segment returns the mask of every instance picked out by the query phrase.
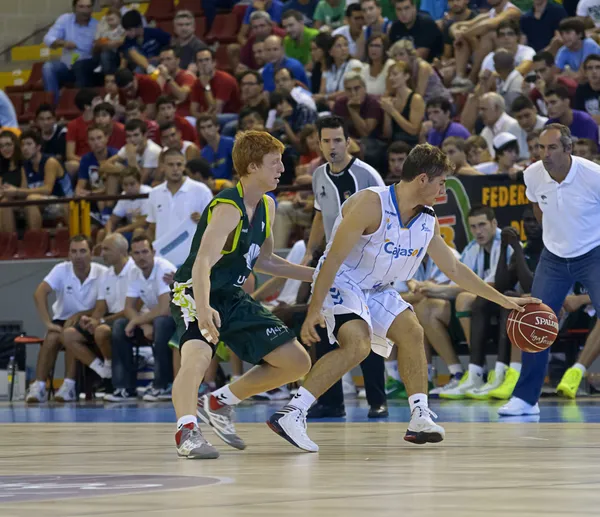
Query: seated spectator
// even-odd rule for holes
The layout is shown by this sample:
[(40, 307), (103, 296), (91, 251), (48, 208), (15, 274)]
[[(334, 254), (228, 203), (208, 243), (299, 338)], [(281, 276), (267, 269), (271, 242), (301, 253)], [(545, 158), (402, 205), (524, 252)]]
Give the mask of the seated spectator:
[[(118, 9), (122, 17), (128, 12), (135, 9), (136, 4), (132, 4), (126, 5), (124, 0), (105, 0), (106, 7), (110, 8), (114, 8)], [(142, 20), (144, 27), (147, 26), (147, 22), (146, 18), (142, 15)]]
[(598, 143), (598, 126), (593, 118), (587, 112), (571, 109), (568, 91), (564, 86), (557, 86), (556, 88), (547, 90), (545, 97), (545, 102), (548, 108), (549, 119), (546, 123), (546, 125), (557, 122), (566, 126), (571, 130), (571, 134), (577, 138), (589, 138)]
[[(496, 77), (495, 82), (496, 82), (495, 89), (498, 94), (502, 96), (506, 105), (511, 106), (513, 101), (518, 97), (522, 95), (522, 89), (523, 77), (519, 71), (515, 68), (513, 55), (507, 50), (499, 47), (495, 52), (493, 58)], [(491, 71), (483, 71), (483, 80), (487, 74), (491, 74)]]
[(186, 167), (186, 175), (193, 180), (204, 184), (213, 192), (217, 192), (223, 189), (235, 187), (232, 181), (225, 179), (215, 179), (212, 174), (212, 170), (208, 161), (201, 157), (187, 162)]
[[(384, 96), (386, 89), (386, 81), (389, 68), (395, 62), (391, 59), (387, 58), (388, 41), (386, 35), (374, 34), (367, 40), (366, 47), (366, 62), (363, 67), (362, 74), (366, 87), (367, 94), (378, 96)], [(372, 3), (372, 0), (368, 0)]]
[(444, 44), (443, 58), (450, 60), (454, 55), (454, 47), (455, 36), (454, 31), (450, 29), (454, 23), (469, 21), (478, 16), (479, 12), (474, 4), (470, 4), (469, 0), (448, 0), (448, 11), (443, 19), (436, 22), (442, 31)]
[(125, 31), (121, 24), (122, 15), (118, 8), (111, 7), (99, 23), (96, 32), (94, 44), (94, 52), (100, 54), (100, 62), (103, 74), (114, 74), (119, 67), (120, 61), (119, 55), (117, 51), (123, 44), (125, 36)]
[(304, 104), (298, 103), (291, 94), (276, 91), (271, 94), (271, 108), (276, 111), (276, 118), (271, 133), (278, 138), (285, 144), (290, 144), (299, 149), (299, 139), (297, 135), (305, 125), (315, 123), (318, 117), (317, 112)]
[(199, 51), (196, 56), (196, 62), (198, 70), (198, 78), (192, 90), (191, 101), (191, 115), (197, 118), (204, 112), (214, 113), (222, 125), (232, 119), (231, 115), (226, 118), (225, 114), (235, 114), (239, 111), (240, 95), (237, 81), (229, 74), (216, 68), (215, 54), (211, 49)]
[(492, 161), (492, 159), (487, 142), (481, 135), (475, 135), (468, 138), (465, 143), (465, 151), (467, 156), (467, 160), (470, 165), (476, 168), (480, 164)]
[(286, 56), (297, 60), (303, 65), (307, 65), (310, 61), (310, 43), (320, 31), (305, 26), (303, 16), (301, 12), (290, 10), (292, 11), (285, 11), (282, 16), (282, 25), (286, 32), (283, 42), (284, 51)]
[(197, 78), (191, 73), (185, 70), (180, 67), (180, 59), (174, 47), (166, 47), (161, 50), (159, 55), (160, 61), (159, 70), (160, 74), (157, 81), (162, 90), (162, 94), (170, 97), (175, 100), (177, 109), (177, 114), (183, 117), (187, 117), (191, 116), (190, 108), (191, 100), (191, 92)]
[(250, 17), (251, 32), (247, 40), (240, 50), (240, 62), (246, 66), (253, 70), (258, 70), (266, 64), (266, 59), (262, 55), (257, 56), (254, 48), (256, 43), (262, 43), (264, 46), (264, 40), (271, 35), (276, 35), (282, 38), (285, 37), (285, 31), (272, 22), (270, 15), (264, 11), (254, 11)]
[(95, 85), (94, 69), (98, 66), (98, 60), (92, 57), (92, 53), (98, 22), (92, 18), (93, 4), (92, 0), (73, 0), (73, 13), (62, 14), (52, 26), (44, 38), (44, 44), (51, 49), (63, 48), (62, 55), (60, 61), (47, 61), (43, 67), (43, 74), (44, 90), (54, 93), (54, 103), (58, 104), (61, 87), (68, 83), (74, 82), (77, 88), (85, 88)]
[(427, 61), (417, 55), (413, 42), (407, 39), (395, 43), (391, 48), (389, 54), (396, 61), (407, 63), (406, 64), (411, 76), (410, 87), (426, 101), (436, 97), (442, 97), (448, 99), (451, 103), (453, 100), (449, 91), (443, 84), (439, 75)]
[(159, 158), (162, 151), (161, 147), (147, 138), (147, 124), (143, 121), (138, 119), (128, 120), (125, 126), (127, 144), (121, 148), (115, 156), (109, 159), (109, 164), (120, 163), (128, 167), (134, 168), (140, 171), (142, 182), (144, 184), (151, 183), (155, 172), (159, 164)]
[(332, 107), (336, 100), (344, 95), (343, 89), (344, 77), (347, 73), (351, 72), (362, 71), (363, 66), (361, 62), (350, 57), (348, 43), (345, 37), (341, 35), (337, 35), (329, 40), (330, 47), (325, 55), (325, 61), (326, 65), (322, 72), (321, 83), (319, 91), (319, 95), (315, 95), (314, 98), (317, 103), (320, 101), (330, 102)]
[(238, 127), (238, 131), (246, 131), (250, 130), (265, 131), (266, 118), (262, 114), (261, 112), (253, 108), (245, 108), (239, 112)]
[(150, 119), (154, 119), (156, 112), (155, 104), (158, 98), (161, 94), (161, 89), (158, 83), (149, 76), (134, 73), (127, 69), (119, 69), (115, 75), (116, 83), (119, 89), (120, 105), (126, 105), (129, 100), (139, 100), (144, 108), (145, 115)]
[[(254, 70), (247, 70), (237, 77), (239, 84), (241, 105), (242, 109), (247, 107), (260, 110), (266, 120), (270, 107), (268, 93), (264, 92), (262, 75)], [(229, 136), (235, 133), (237, 126), (237, 122), (235, 121), (225, 127), (223, 132)]]
[(157, 115), (156, 116), (156, 122), (160, 125), (173, 122), (177, 127), (177, 128), (181, 133), (183, 140), (189, 141), (197, 145), (199, 142), (197, 132), (193, 125), (184, 117), (177, 114), (176, 102), (172, 97), (162, 96), (157, 99), (156, 104)]
[[(156, 257), (150, 240), (145, 234), (132, 238), (131, 254), (136, 266), (129, 281), (124, 308), (124, 317), (115, 320), (112, 327), (112, 380), (114, 392), (105, 396), (104, 400), (110, 402), (119, 402), (136, 399), (137, 368), (134, 362), (133, 346), (137, 343), (144, 343), (153, 346), (154, 364), (154, 377), (152, 385), (144, 394), (143, 399), (148, 401), (171, 400), (169, 385), (173, 378), (172, 354), (167, 343), (175, 331), (175, 324), (170, 315), (170, 293), (169, 282), (165, 281), (165, 276), (175, 272), (176, 267), (164, 258)], [(142, 303), (147, 311), (139, 312)]]
[(328, 27), (331, 31), (339, 27), (343, 24), (346, 6), (345, 0), (320, 0), (314, 12), (313, 20), (314, 20), (313, 24), (315, 28), (320, 29), (324, 26)]
[[(295, 192), (290, 199), (280, 199), (278, 203), (275, 218), (275, 223), (273, 229), (274, 249), (285, 249), (289, 247), (292, 234), (297, 227), (306, 229), (310, 229), (313, 218), (314, 208), (314, 196), (311, 189)], [(307, 175), (295, 177), (294, 185), (312, 185), (312, 177)], [(305, 253), (306, 249), (304, 249), (298, 258), (298, 264)]]
[(533, 0), (533, 4), (531, 10), (522, 15), (520, 22), (521, 32), (527, 39), (527, 44), (537, 52), (544, 50), (550, 46), (562, 20), (568, 16), (563, 6), (553, 2), (552, 0)]
[[(533, 58), (536, 53), (534, 49), (528, 46), (519, 43), (521, 34), (518, 20), (512, 19), (507, 19), (499, 24), (496, 29), (497, 43), (497, 49), (501, 48), (506, 50), (513, 56), (514, 62), (514, 68), (524, 77), (528, 74), (533, 65)], [(494, 60), (495, 51), (491, 51), (484, 59), (481, 68), (482, 72), (486, 70), (492, 71), (496, 71)]]
[(323, 32), (324, 33), (319, 33), (311, 43), (311, 64), (312, 68), (310, 89), (316, 102), (318, 98), (314, 96), (320, 92), (322, 82), (323, 74), (327, 67), (327, 61), (326, 57), (331, 46), (331, 42), (332, 38), (330, 34)]
[[(379, 0), (361, 0), (360, 4), (364, 14), (365, 21), (365, 25), (363, 29), (364, 37), (364, 41), (368, 41), (373, 35), (387, 36), (391, 28), (392, 24), (391, 20), (383, 16), (381, 4), (380, 4)], [(363, 57), (366, 52), (366, 48), (363, 48)]]
[(125, 123), (126, 123), (132, 120), (140, 120), (144, 121), (147, 127), (147, 138), (155, 143), (159, 144), (160, 142), (159, 127), (156, 121), (148, 119), (144, 114), (143, 105), (138, 99), (129, 101), (125, 107)]
[(104, 87), (105, 93), (104, 102), (108, 102), (112, 104), (118, 112), (118, 116), (121, 117), (123, 114), (123, 109), (124, 107), (120, 105), (119, 92), (116, 82), (115, 74), (106, 74), (104, 78)]
[(577, 110), (585, 112), (592, 117), (597, 124), (600, 124), (600, 55), (596, 54), (591, 54), (584, 60), (583, 67), (584, 72), (587, 82), (578, 86), (576, 92), (574, 106)]
[(591, 161), (596, 161), (598, 153), (598, 143), (588, 138), (582, 138), (577, 140), (573, 144), (573, 155), (584, 158)]
[(494, 92), (484, 94), (480, 99), (479, 106), (479, 113), (485, 126), (480, 135), (486, 140), (490, 154), (493, 158), (494, 154), (493, 141), (494, 136), (502, 132), (508, 132), (518, 137), (520, 132), (520, 128), (517, 121), (506, 113), (506, 105), (502, 96)]
[(389, 182), (397, 182), (401, 180), (403, 165), (411, 149), (411, 148), (406, 142), (400, 141), (396, 141), (389, 145), (387, 153), (388, 161), (387, 173), (384, 179)]
[[(130, 242), (134, 233), (142, 229), (146, 223), (146, 215), (148, 211), (148, 198), (141, 198), (139, 199), (120, 199), (116, 204), (105, 226), (105, 234), (109, 236), (114, 233), (122, 234)], [(135, 168), (126, 168), (121, 176), (122, 178), (121, 184), (123, 189), (122, 194), (131, 196), (142, 194), (149, 194), (152, 189), (150, 186), (141, 184), (141, 176), (139, 171)], [(118, 224), (125, 219), (125, 225), (121, 226)], [(97, 241), (104, 242), (99, 236)]]
[(19, 128), (16, 112), (12, 103), (10, 99), (3, 90), (0, 90), (0, 128)]
[(178, 128), (176, 122), (164, 122), (160, 127), (161, 142), (163, 147), (162, 151), (163, 153), (169, 149), (174, 149), (180, 151), (184, 156), (187, 161), (200, 157), (200, 151), (194, 142), (183, 139), (181, 131)]
[(35, 123), (40, 132), (43, 142), (42, 150), (43, 154), (47, 154), (53, 156), (60, 162), (64, 162), (66, 155), (66, 142), (67, 128), (62, 124), (58, 124), (55, 112), (54, 107), (48, 104), (41, 104), (36, 111)]
[[(22, 186), (22, 164), (23, 160), (19, 138), (14, 132), (7, 130), (2, 130), (0, 133), (0, 201), (6, 201), (5, 190), (6, 186), (12, 186), (18, 188)], [(16, 232), (16, 226), (14, 212), (13, 208), (7, 207), (0, 207), (0, 232)]]
[(171, 40), (175, 53), (179, 60), (179, 67), (183, 70), (188, 70), (195, 75), (196, 69), (195, 58), (198, 52), (207, 48), (206, 44), (195, 35), (196, 28), (194, 15), (190, 11), (184, 10), (178, 10), (175, 15), (173, 21), (173, 30), (174, 34)]
[(283, 11), (284, 13), (289, 10), (294, 10), (302, 13), (304, 19), (304, 23), (307, 24), (312, 25), (314, 17), (314, 13), (317, 6), (320, 0), (287, 0), (283, 6)]
[(206, 144), (201, 151), (201, 156), (209, 163), (212, 177), (218, 179), (226, 179), (231, 180), (233, 177), (233, 169), (232, 152), (234, 143), (234, 139), (229, 137), (220, 135), (218, 123), (215, 116), (206, 114), (200, 116), (198, 120), (198, 129), (203, 140)]
[(348, 45), (350, 56), (355, 58), (360, 59), (364, 49), (358, 51), (357, 42), (361, 41), (364, 47), (363, 35), (364, 15), (360, 3), (354, 3), (346, 6), (346, 17), (347, 23), (334, 30), (331, 34), (333, 37), (340, 35), (345, 37), (348, 43)]
[(521, 164), (526, 167), (540, 160), (541, 158), (539, 146), (539, 139), (542, 129), (536, 129), (527, 135), (527, 143), (529, 154), (529, 160), (528, 160)]
[(520, 131), (517, 137), (520, 151), (520, 159), (528, 160), (529, 156), (528, 146), (527, 143), (528, 135), (535, 130), (543, 128), (548, 119), (540, 115), (538, 115), (531, 100), (523, 96), (519, 96), (512, 102), (511, 110), (520, 127)]
[(312, 111), (316, 111), (317, 109), (316, 105), (309, 91), (304, 88), (303, 86), (297, 85), (291, 70), (285, 67), (278, 69), (275, 73), (275, 79), (276, 91), (287, 95), (289, 94), (297, 103), (305, 106)]
[(511, 179), (518, 179), (518, 173), (522, 173), (522, 168), (517, 165), (519, 158), (519, 146), (517, 137), (511, 133), (503, 132), (495, 136), (493, 140), (495, 155), (495, 160), (497, 167), (495, 171), (478, 169), (486, 174), (504, 174), (509, 175)]
[(320, 148), (317, 127), (313, 124), (309, 124), (300, 131), (299, 138), (300, 157), (298, 165), (296, 166), (295, 177), (306, 175), (312, 176), (313, 173), (316, 168), (324, 163), (324, 160)]
[(101, 102), (101, 99), (94, 90), (87, 89), (83, 89), (77, 92), (74, 101), (75, 105), (81, 113), (80, 116), (70, 121), (67, 126), (66, 143), (66, 170), (73, 176), (78, 172), (80, 160), (82, 156), (90, 151), (88, 144), (87, 129), (93, 122), (94, 117), (93, 110), (95, 106)]
[(547, 108), (544, 101), (544, 96), (547, 89), (552, 89), (560, 85), (565, 86), (568, 90), (570, 99), (575, 103), (575, 95), (578, 84), (574, 79), (564, 76), (559, 76), (556, 68), (554, 65), (554, 56), (548, 52), (544, 51), (534, 55), (533, 66), (533, 70), (535, 74), (535, 87), (531, 88), (531, 83), (523, 82), (523, 91), (524, 95), (528, 95), (541, 115), (548, 116)]
[(112, 104), (103, 102), (94, 107), (94, 124), (104, 129), (105, 133), (108, 137), (108, 146), (117, 150), (124, 146), (126, 142), (126, 137), (124, 125), (114, 120), (116, 111)]
[(265, 50), (267, 62), (262, 72), (264, 88), (267, 92), (271, 92), (275, 90), (275, 85), (274, 76), (277, 69), (284, 67), (290, 69), (294, 78), (308, 87), (310, 83), (303, 66), (298, 60), (291, 58), (285, 56), (281, 39), (277, 36), (273, 35), (265, 39)]
[(466, 142), (462, 137), (451, 136), (444, 139), (442, 144), (439, 146), (448, 157), (455, 167), (454, 174), (459, 175), (472, 176), (481, 175), (482, 173), (470, 166), (467, 162), (467, 156), (465, 151), (466, 147)]
[[(114, 233), (102, 241), (101, 254), (104, 263), (108, 268), (100, 279), (101, 286), (97, 291), (97, 297), (95, 305), (91, 314), (82, 316), (75, 325), (63, 331), (63, 341), (65, 349), (76, 359), (96, 373), (103, 381), (103, 391), (107, 394), (112, 394), (114, 390), (110, 381), (112, 377), (112, 326), (116, 320), (123, 318), (127, 292), (130, 285), (135, 279), (137, 274), (135, 263), (128, 253), (129, 243), (120, 233)], [(100, 352), (100, 357), (95, 353), (96, 349)]]
[[(70, 239), (68, 260), (55, 265), (36, 289), (34, 297), (39, 316), (47, 331), (44, 341), (38, 356), (35, 376), (35, 380), (31, 382), (26, 398), (26, 403), (39, 403), (47, 401), (46, 381), (54, 365), (58, 353), (62, 345), (63, 330), (70, 328), (77, 324), (82, 316), (92, 314), (101, 287), (101, 281), (107, 269), (105, 266), (92, 262), (92, 246), (89, 237), (78, 235)], [(65, 353), (66, 365), (63, 384), (54, 397), (57, 402), (70, 402), (78, 400), (75, 385), (76, 361), (70, 353)], [(52, 307), (52, 318), (47, 308), (49, 293), (54, 293), (56, 300)]]
[(457, 137), (466, 140), (470, 135), (469, 131), (461, 124), (456, 122), (451, 121), (451, 113), (452, 105), (445, 97), (436, 97), (429, 100), (426, 105), (426, 113), (429, 124), (426, 123), (422, 125), (430, 128), (426, 134), (426, 142), (436, 147), (440, 147), (445, 140), (450, 137)]
[(238, 43), (243, 46), (246, 42), (250, 28), (250, 19), (252, 14), (256, 11), (264, 11), (269, 14), (271, 20), (276, 24), (280, 24), (282, 20), (283, 8), (283, 3), (279, 0), (264, 0), (264, 2), (260, 2), (256, 7), (254, 5), (250, 5), (246, 10), (240, 31), (238, 35)]
[(389, 68), (388, 77), (388, 96), (381, 98), (380, 103), (381, 107), (384, 112), (383, 137), (392, 141), (401, 140), (412, 146), (417, 145), (425, 110), (425, 104), (421, 96), (409, 88), (410, 72), (406, 63), (399, 61)]
[(144, 27), (141, 14), (135, 10), (131, 10), (122, 17), (122, 25), (125, 31), (125, 38), (123, 44), (118, 50), (127, 62), (128, 67), (136, 71), (151, 74), (155, 71), (158, 64), (158, 58), (160, 50), (171, 43), (171, 35), (159, 28)]
[(561, 21), (559, 27), (559, 32), (564, 44), (558, 51), (555, 62), (557, 68), (576, 79), (582, 76), (574, 72), (578, 72), (587, 56), (591, 54), (600, 54), (600, 46), (591, 38), (586, 37), (584, 24), (582, 20), (575, 18), (566, 18)]
[(429, 15), (417, 11), (417, 7), (413, 4), (412, 0), (395, 0), (395, 7), (398, 20), (392, 24), (389, 34), (389, 38), (392, 45), (398, 41), (404, 39), (408, 39), (412, 40), (417, 56), (431, 63), (436, 58), (441, 57), (443, 50), (443, 37), (441, 31)]

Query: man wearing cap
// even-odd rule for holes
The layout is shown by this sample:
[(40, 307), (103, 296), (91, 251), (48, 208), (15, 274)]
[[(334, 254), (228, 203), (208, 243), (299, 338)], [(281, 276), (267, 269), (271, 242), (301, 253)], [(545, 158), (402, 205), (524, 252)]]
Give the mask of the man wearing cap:
[(503, 132), (495, 136), (493, 142), (495, 153), (495, 161), (497, 165), (497, 169), (496, 174), (508, 174), (513, 179), (517, 179), (518, 175), (522, 171), (522, 167), (516, 167), (519, 157), (519, 146), (517, 137), (512, 134), (507, 132)]

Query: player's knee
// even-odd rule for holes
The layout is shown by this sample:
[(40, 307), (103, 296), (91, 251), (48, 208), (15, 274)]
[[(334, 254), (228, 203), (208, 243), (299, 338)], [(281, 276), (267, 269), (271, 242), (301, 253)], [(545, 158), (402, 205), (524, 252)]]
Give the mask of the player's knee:
[(95, 341), (105, 341), (110, 339), (112, 331), (109, 325), (99, 325), (95, 330), (94, 335)]
[(58, 349), (61, 345), (62, 342), (61, 337), (61, 333), (53, 331), (49, 331), (44, 340), (43, 347), (46, 347), (46, 350), (53, 349)]
[(359, 364), (370, 354), (371, 350), (371, 341), (369, 337), (361, 336), (356, 336), (356, 338), (351, 341), (348, 346), (345, 347), (346, 352), (351, 362), (355, 365)]
[(463, 292), (457, 295), (455, 305), (457, 311), (463, 311), (470, 310), (476, 298), (476, 296), (471, 293), (467, 292)]
[(63, 343), (66, 348), (70, 347), (78, 341), (81, 336), (80, 332), (73, 327), (63, 330)]
[(192, 340), (185, 343), (185, 346), (180, 350), (181, 354), (181, 369), (184, 370), (204, 371), (208, 366), (213, 356), (213, 348), (207, 343), (200, 340)]
[(311, 369), (312, 363), (310, 356), (306, 350), (297, 342), (295, 344), (294, 351), (291, 357), (291, 362), (294, 368), (294, 372), (297, 376), (297, 378), (300, 378), (307, 374)]

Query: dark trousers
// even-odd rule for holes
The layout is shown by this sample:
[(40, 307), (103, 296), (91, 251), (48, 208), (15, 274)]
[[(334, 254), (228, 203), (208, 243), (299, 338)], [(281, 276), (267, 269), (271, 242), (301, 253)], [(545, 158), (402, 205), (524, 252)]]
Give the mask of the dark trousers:
[(470, 362), (475, 365), (484, 366), (486, 352), (485, 348), (487, 341), (490, 336), (491, 322), (491, 318), (495, 315), (498, 319), (498, 350), (497, 361), (508, 365), (510, 360), (511, 347), (506, 330), (506, 322), (508, 317), (509, 311), (486, 299), (477, 296), (471, 308), (471, 340)]

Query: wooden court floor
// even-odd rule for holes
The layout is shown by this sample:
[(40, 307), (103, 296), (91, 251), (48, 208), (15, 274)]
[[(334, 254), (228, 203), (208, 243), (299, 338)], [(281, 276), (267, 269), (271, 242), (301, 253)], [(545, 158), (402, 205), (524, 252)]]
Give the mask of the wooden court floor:
[(238, 424), (238, 429), (249, 447), (243, 452), (230, 449), (208, 430), (204, 435), (223, 452), (219, 460), (203, 461), (180, 460), (175, 456), (173, 424), (70, 423), (0, 424), (0, 517), (132, 516), (199, 517), (285, 516), (320, 517), (438, 516), (451, 517), (492, 516), (600, 516), (600, 424), (568, 423), (514, 424), (482, 423), (447, 423), (447, 440), (439, 445), (415, 446), (401, 440), (407, 424), (395, 422), (309, 424), (310, 435), (322, 448), (318, 454), (301, 453), (274, 434), (263, 424)]

